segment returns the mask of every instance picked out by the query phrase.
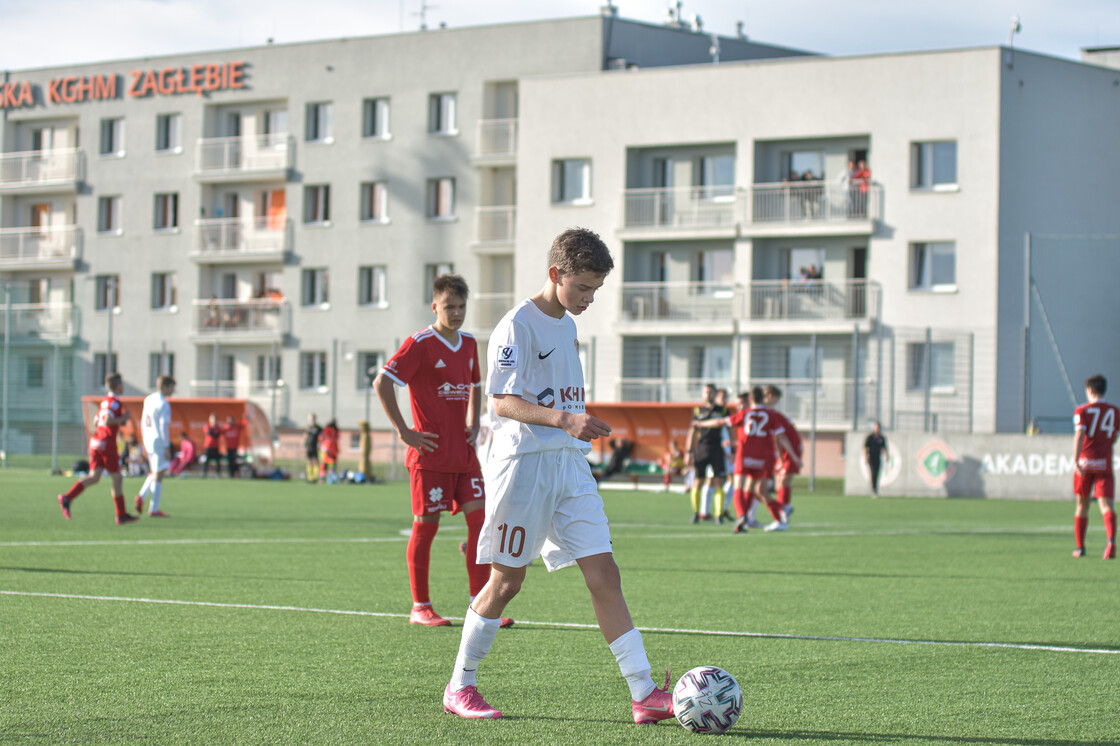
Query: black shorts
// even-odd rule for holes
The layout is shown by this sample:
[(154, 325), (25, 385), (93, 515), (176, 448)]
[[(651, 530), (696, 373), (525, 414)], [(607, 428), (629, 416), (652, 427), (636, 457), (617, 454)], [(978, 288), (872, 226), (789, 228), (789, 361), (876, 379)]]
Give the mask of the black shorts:
[(209, 448), (205, 450), (205, 457), (208, 462), (220, 462), (220, 449), (214, 448)]
[(696, 480), (702, 480), (708, 476), (708, 468), (711, 468), (712, 477), (726, 477), (726, 461), (722, 450), (713, 456), (696, 457), (694, 460), (695, 476)]
[(309, 460), (318, 460), (319, 456), (318, 451), (308, 451), (306, 454), (306, 458)]

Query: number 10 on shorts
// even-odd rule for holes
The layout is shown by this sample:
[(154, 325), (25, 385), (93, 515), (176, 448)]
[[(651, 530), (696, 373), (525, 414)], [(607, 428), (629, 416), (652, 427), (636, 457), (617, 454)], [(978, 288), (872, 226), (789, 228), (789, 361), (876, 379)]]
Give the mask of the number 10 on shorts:
[(508, 553), (511, 557), (518, 558), (523, 554), (526, 534), (524, 527), (518, 526), (511, 526), (504, 523), (496, 527), (501, 534), (499, 553), (503, 554)]

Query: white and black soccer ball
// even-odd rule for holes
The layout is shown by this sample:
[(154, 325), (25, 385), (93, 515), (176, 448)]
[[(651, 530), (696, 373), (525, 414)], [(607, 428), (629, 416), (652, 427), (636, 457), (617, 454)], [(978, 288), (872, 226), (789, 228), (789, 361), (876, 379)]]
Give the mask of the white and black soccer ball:
[(700, 666), (687, 671), (677, 682), (673, 690), (673, 703), (675, 716), (684, 728), (695, 733), (720, 734), (731, 728), (739, 718), (742, 707), (742, 690), (735, 678), (725, 670), (714, 666)]

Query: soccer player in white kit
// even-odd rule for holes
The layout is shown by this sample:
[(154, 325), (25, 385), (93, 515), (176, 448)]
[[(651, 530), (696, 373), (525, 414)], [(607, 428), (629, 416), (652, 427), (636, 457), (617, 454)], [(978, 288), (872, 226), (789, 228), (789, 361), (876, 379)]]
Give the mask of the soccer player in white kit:
[(446, 711), (468, 718), (498, 718), (503, 714), (488, 704), (476, 689), (476, 672), (497, 634), (503, 609), (519, 591), (530, 562), (539, 555), (550, 572), (576, 563), (583, 573), (600, 628), (631, 691), (633, 721), (651, 724), (674, 716), (671, 692), (656, 687), (640, 633), (634, 626), (622, 592), (619, 568), (614, 560), (603, 502), (586, 458), (592, 440), (610, 434), (609, 425), (585, 411), (583, 375), (573, 317), (586, 310), (614, 264), (609, 251), (597, 234), (585, 229), (569, 229), (555, 238), (548, 256), (548, 277), (542, 290), (507, 313), (495, 328), (489, 340), (487, 391), (493, 404), (494, 424), (490, 456), (484, 467), (487, 490), (484, 524), (479, 539), (477, 561), (492, 563), (490, 579), (467, 610), (453, 674), (442, 699)]
[(143, 444), (149, 459), (150, 471), (134, 501), (136, 510), (142, 514), (144, 498), (150, 493), (149, 516), (156, 517), (169, 517), (160, 508), (163, 478), (171, 464), (173, 455), (170, 437), (171, 408), (167, 398), (175, 392), (175, 380), (167, 375), (160, 375), (157, 380), (157, 391), (144, 399), (141, 427)]

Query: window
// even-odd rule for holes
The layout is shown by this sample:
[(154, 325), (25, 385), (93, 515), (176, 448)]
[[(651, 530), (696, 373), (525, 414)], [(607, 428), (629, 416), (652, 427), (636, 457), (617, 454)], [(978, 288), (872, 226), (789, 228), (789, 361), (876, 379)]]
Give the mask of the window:
[(282, 147), (287, 144), (288, 132), (288, 110), (269, 110), (263, 112), (260, 118), (261, 130), (263, 137), (263, 145), (268, 146)]
[(694, 174), (699, 193), (699, 199), (727, 201), (734, 198), (735, 160), (734, 155), (723, 155), (719, 156), (707, 156), (696, 159)]
[(430, 95), (429, 102), (429, 133), (448, 135), (457, 134), (456, 93), (439, 93)]
[(327, 389), (327, 356), (325, 352), (318, 352), (302, 352), (300, 356), (300, 389)]
[(95, 310), (103, 311), (111, 308), (118, 308), (120, 304), (120, 280), (119, 275), (97, 275), (95, 278)]
[(333, 108), (330, 102), (308, 103), (306, 109), (306, 121), (305, 138), (308, 142), (333, 143)]
[(388, 222), (387, 202), (388, 198), (387, 182), (380, 181), (378, 182), (369, 182), (361, 184), (361, 199), (360, 212), (362, 221), (373, 222)]
[(30, 356), (26, 358), (26, 384), (27, 388), (39, 389), (44, 388), (45, 382), (46, 358), (42, 356)]
[(155, 194), (154, 207), (154, 228), (158, 231), (170, 231), (177, 230), (179, 226), (178, 219), (178, 193), (173, 193)]
[(306, 307), (312, 307), (316, 306), (323, 307), (329, 303), (329, 274), (326, 268), (303, 269), (302, 276), (302, 289), (301, 304)]
[(386, 139), (390, 136), (389, 127), (389, 114), (390, 110), (388, 98), (370, 98), (363, 101), (363, 111), (362, 136), (366, 138), (375, 138)]
[(372, 382), (384, 364), (386, 359), (384, 351), (360, 351), (358, 355), (357, 378), (356, 382), (358, 390), (364, 390), (369, 388)]
[(256, 381), (258, 385), (267, 384), (270, 386), (281, 379), (281, 356), (259, 355), (256, 358)]
[(588, 204), (591, 200), (590, 159), (565, 159), (553, 161), (552, 174), (552, 202), (559, 204)]
[(155, 310), (177, 311), (177, 275), (173, 272), (166, 273), (152, 273), (151, 278), (151, 308)]
[(151, 352), (149, 355), (149, 369), (148, 388), (154, 391), (157, 385), (157, 380), (160, 375), (167, 375), (174, 377), (174, 366), (175, 356), (173, 352)]
[(330, 185), (310, 185), (305, 187), (304, 198), (304, 222), (311, 224), (330, 224)]
[(455, 215), (455, 179), (450, 177), (428, 179), (427, 188), (427, 217), (431, 219), (452, 219)]
[(924, 390), (927, 385), (927, 366), (929, 390), (943, 393), (952, 391), (954, 384), (955, 351), (953, 343), (932, 343), (928, 345), (923, 342), (908, 344), (908, 369), (907, 384), (908, 390), (915, 391)]
[(101, 120), (99, 154), (106, 157), (120, 157), (125, 154), (124, 143), (125, 120), (121, 118), (110, 118)]
[(792, 151), (783, 153), (782, 171), (781, 176), (784, 181), (794, 178), (804, 179), (807, 173), (811, 175), (811, 180), (821, 180), (825, 179), (824, 168), (824, 153), (820, 151)]
[(424, 304), (430, 304), (433, 300), (433, 295), (432, 286), (436, 278), (441, 275), (454, 272), (453, 265), (450, 263), (425, 264), (424, 277), (424, 284), (421, 297), (424, 297)]
[(118, 234), (122, 233), (121, 222), (121, 196), (116, 196), (98, 197), (98, 232), (104, 234)]
[(108, 374), (118, 370), (118, 356), (115, 352), (112, 354), (111, 363), (107, 358), (106, 353), (95, 353), (92, 368), (93, 374), (92, 386), (99, 390), (104, 390), (105, 379)]
[(916, 290), (939, 291), (951, 291), (956, 289), (955, 268), (955, 242), (935, 242), (933, 243), (916, 243), (911, 245), (911, 265), (910, 288)]
[(182, 153), (182, 118), (181, 114), (162, 114), (157, 116), (156, 137), (156, 152), (163, 153)]
[(387, 270), (385, 266), (361, 266), (359, 270), (359, 305), (383, 307), (387, 306)]
[(218, 360), (218, 380), (224, 382), (233, 382), (235, 378), (236, 360), (234, 355), (225, 354), (220, 356)]
[(914, 142), (911, 148), (911, 187), (917, 189), (951, 189), (957, 186), (957, 143), (954, 141)]

